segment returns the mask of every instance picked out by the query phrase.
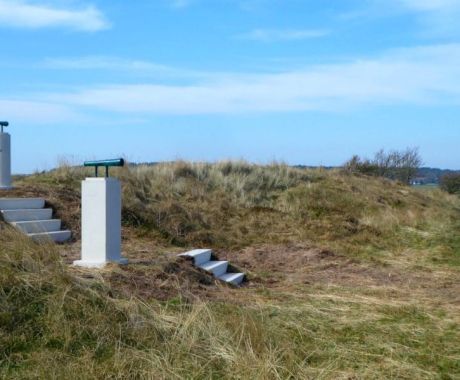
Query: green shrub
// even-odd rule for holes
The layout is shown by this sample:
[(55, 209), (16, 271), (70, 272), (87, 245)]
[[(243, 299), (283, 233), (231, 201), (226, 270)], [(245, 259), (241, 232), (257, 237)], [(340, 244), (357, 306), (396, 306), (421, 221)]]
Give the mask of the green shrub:
[(440, 185), (443, 190), (451, 194), (460, 194), (460, 173), (451, 173), (453, 174), (448, 174), (442, 177)]

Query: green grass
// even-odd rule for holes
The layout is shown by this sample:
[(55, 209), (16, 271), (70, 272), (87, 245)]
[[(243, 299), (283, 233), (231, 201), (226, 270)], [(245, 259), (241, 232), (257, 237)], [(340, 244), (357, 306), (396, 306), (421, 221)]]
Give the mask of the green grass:
[(422, 185), (414, 185), (413, 188), (419, 190), (425, 191), (426, 190), (430, 190), (439, 189), (439, 185), (437, 184), (426, 184)]
[[(269, 290), (253, 304), (229, 304), (218, 302), (189, 304), (182, 301), (145, 303), (135, 299), (121, 299), (111, 296), (108, 287), (97, 278), (83, 279), (60, 262), (53, 247), (41, 247), (14, 236), (20, 245), (11, 244), (12, 233), (4, 232), (2, 236), (0, 269), (1, 296), (0, 373), (4, 377), (31, 378), (261, 378), (349, 378), (357, 375), (363, 378), (453, 378), (460, 373), (459, 329), (453, 311), (430, 302), (422, 304), (414, 297), (402, 293), (389, 295), (383, 290), (318, 286), (300, 289), (295, 293)], [(249, 289), (241, 289), (242, 297), (254, 298)], [(273, 301), (282, 297), (284, 301)]]
[[(178, 163), (113, 171), (123, 180), (124, 201), (123, 222), (127, 232), (126, 249), (140, 241), (172, 251), (204, 245), (231, 251), (269, 244), (288, 248), (293, 244), (306, 244), (335, 252), (336, 277), (326, 278), (332, 261), (321, 261), (313, 267), (312, 280), (304, 282), (303, 267), (285, 269), (281, 265), (275, 273), (262, 267), (250, 275), (263, 281), (237, 290), (209, 286), (206, 290), (207, 297), (189, 298), (190, 291), (178, 280), (175, 295), (163, 301), (123, 293), (108, 280), (108, 275), (121, 269), (111, 267), (101, 272), (91, 272), (68, 267), (60, 256), (68, 247), (35, 244), (4, 226), (0, 231), (0, 378), (103, 378), (286, 379), (290, 378), (347, 379), (460, 379), (460, 309), (454, 298), (458, 297), (460, 245), (459, 229), (460, 200), (438, 190), (422, 191), (379, 179), (345, 175), (337, 171), (303, 170), (274, 165), (267, 167), (228, 162), (214, 165)], [(81, 169), (62, 167), (57, 170), (19, 179), (17, 187), (47, 194), (58, 204), (78, 198), (79, 182), (86, 174)], [(130, 264), (132, 268), (150, 277), (152, 269), (144, 264)], [(78, 223), (77, 217), (60, 210), (69, 223)], [(393, 273), (399, 281), (385, 281)], [(280, 282), (269, 286), (270, 276)], [(377, 280), (365, 282), (374, 272)], [(152, 253), (151, 259), (159, 261), (160, 255)]]

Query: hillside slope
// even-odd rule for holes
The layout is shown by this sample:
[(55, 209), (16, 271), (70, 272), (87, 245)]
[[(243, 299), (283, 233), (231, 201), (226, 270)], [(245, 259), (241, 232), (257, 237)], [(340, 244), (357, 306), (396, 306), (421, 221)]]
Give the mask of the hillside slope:
[[(293, 169), (282, 165), (260, 166), (231, 162), (210, 165), (179, 162), (148, 167), (125, 168), (114, 172), (123, 182), (123, 251), (132, 261), (128, 267), (113, 266), (94, 272), (66, 266), (79, 255), (79, 181), (86, 175), (83, 169), (67, 167), (19, 179), (17, 188), (5, 196), (45, 196), (76, 235), (72, 244), (58, 246), (34, 244), (4, 225), (0, 232), (0, 376), (27, 378), (299, 378), (458, 378), (460, 371), (459, 327), (460, 321), (460, 200), (439, 191), (420, 191), (380, 179), (344, 175), (338, 171)], [(215, 248), (220, 258), (228, 258), (247, 274), (249, 281), (240, 290), (225, 286), (177, 259), (175, 253), (202, 245)]]

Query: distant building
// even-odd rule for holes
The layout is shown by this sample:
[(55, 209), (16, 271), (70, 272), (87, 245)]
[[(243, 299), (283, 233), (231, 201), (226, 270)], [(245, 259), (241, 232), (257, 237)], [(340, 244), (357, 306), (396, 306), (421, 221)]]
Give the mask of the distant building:
[(424, 185), (432, 183), (434, 183), (434, 182), (429, 180), (428, 178), (424, 177), (419, 177), (411, 180), (410, 184), (414, 186)]

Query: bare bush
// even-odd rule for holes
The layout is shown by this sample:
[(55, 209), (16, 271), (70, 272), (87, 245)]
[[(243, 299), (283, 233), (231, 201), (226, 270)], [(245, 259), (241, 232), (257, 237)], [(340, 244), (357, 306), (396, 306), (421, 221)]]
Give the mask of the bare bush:
[(350, 173), (358, 173), (366, 175), (382, 177), (400, 181), (404, 183), (409, 184), (416, 175), (418, 170), (422, 164), (422, 160), (418, 148), (408, 148), (403, 151), (394, 151), (386, 152), (382, 149), (375, 154), (373, 159), (364, 159), (356, 155), (351, 158), (344, 166), (344, 170)]

